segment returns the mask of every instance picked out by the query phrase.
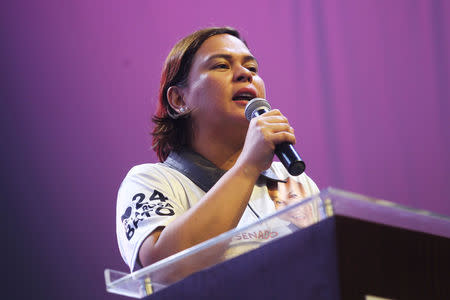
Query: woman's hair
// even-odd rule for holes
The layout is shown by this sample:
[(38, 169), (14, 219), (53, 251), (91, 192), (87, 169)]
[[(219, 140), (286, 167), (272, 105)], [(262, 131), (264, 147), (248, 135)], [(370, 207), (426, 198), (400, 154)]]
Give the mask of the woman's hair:
[(212, 27), (199, 30), (182, 39), (173, 47), (168, 56), (163, 67), (160, 84), (159, 97), (155, 114), (152, 118), (152, 122), (156, 124), (151, 134), (153, 135), (152, 147), (157, 154), (160, 161), (164, 161), (172, 150), (177, 150), (185, 146), (189, 146), (193, 136), (192, 124), (190, 115), (190, 111), (179, 113), (170, 106), (167, 97), (167, 91), (172, 86), (185, 87), (195, 54), (206, 39), (215, 35), (224, 34), (228, 34), (236, 37), (245, 42), (240, 36), (238, 31), (229, 27)]

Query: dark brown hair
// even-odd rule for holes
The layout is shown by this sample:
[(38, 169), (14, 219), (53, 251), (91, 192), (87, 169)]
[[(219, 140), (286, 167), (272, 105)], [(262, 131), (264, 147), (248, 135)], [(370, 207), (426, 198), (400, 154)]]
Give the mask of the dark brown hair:
[(167, 57), (162, 71), (159, 95), (156, 111), (152, 118), (152, 122), (156, 124), (152, 132), (153, 139), (152, 142), (152, 147), (157, 154), (160, 161), (164, 161), (172, 150), (176, 150), (189, 145), (193, 137), (192, 127), (189, 111), (181, 114), (172, 109), (167, 98), (167, 91), (172, 86), (177, 86), (182, 87), (186, 86), (188, 77), (194, 57), (196, 53), (206, 39), (215, 35), (224, 34), (229, 34), (238, 38), (246, 44), (237, 30), (229, 27), (212, 27), (196, 31), (182, 39), (174, 46)]

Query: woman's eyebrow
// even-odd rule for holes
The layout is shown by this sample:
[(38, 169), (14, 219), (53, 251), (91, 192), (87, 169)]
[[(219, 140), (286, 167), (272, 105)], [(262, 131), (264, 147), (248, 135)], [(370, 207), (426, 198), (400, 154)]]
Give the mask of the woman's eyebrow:
[[(222, 58), (230, 61), (231, 60), (233, 59), (233, 56), (229, 54), (214, 54), (207, 58), (206, 62), (209, 62), (217, 58)], [(242, 58), (243, 60), (243, 62), (254, 61), (257, 63), (257, 61), (255, 57), (251, 55), (246, 55)]]

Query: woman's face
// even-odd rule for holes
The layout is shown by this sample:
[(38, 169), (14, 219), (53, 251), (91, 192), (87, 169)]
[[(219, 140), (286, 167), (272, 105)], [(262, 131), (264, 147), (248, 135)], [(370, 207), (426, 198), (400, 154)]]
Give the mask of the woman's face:
[(238, 125), (246, 129), (249, 123), (245, 118), (244, 112), (247, 102), (253, 98), (258, 97), (265, 98), (265, 89), (263, 80), (258, 74), (258, 65), (255, 59), (242, 41), (232, 35), (221, 34), (210, 37), (206, 40), (195, 54), (189, 75), (187, 87), (183, 88), (183, 95), (184, 101), (188, 108), (192, 110), (192, 119), (196, 130), (214, 130), (219, 136), (222, 131), (230, 130), (230, 126)]
[[(278, 183), (278, 189), (274, 200), (276, 209), (280, 210), (291, 204), (299, 202), (306, 198), (306, 193), (301, 183), (294, 180), (288, 177), (288, 183)], [(306, 227), (314, 223), (313, 203), (311, 201), (303, 205), (290, 210), (285, 214), (281, 216), (283, 218), (299, 227)]]

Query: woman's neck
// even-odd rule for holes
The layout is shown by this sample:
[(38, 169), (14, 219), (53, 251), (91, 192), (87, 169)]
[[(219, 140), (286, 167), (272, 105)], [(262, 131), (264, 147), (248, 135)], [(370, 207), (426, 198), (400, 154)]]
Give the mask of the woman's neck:
[(212, 137), (209, 135), (203, 135), (199, 134), (195, 136), (194, 141), (192, 145), (192, 149), (213, 163), (219, 168), (224, 170), (228, 170), (233, 167), (242, 150), (243, 144), (243, 139), (238, 139), (235, 134), (232, 138), (223, 138), (221, 139), (216, 136)]

